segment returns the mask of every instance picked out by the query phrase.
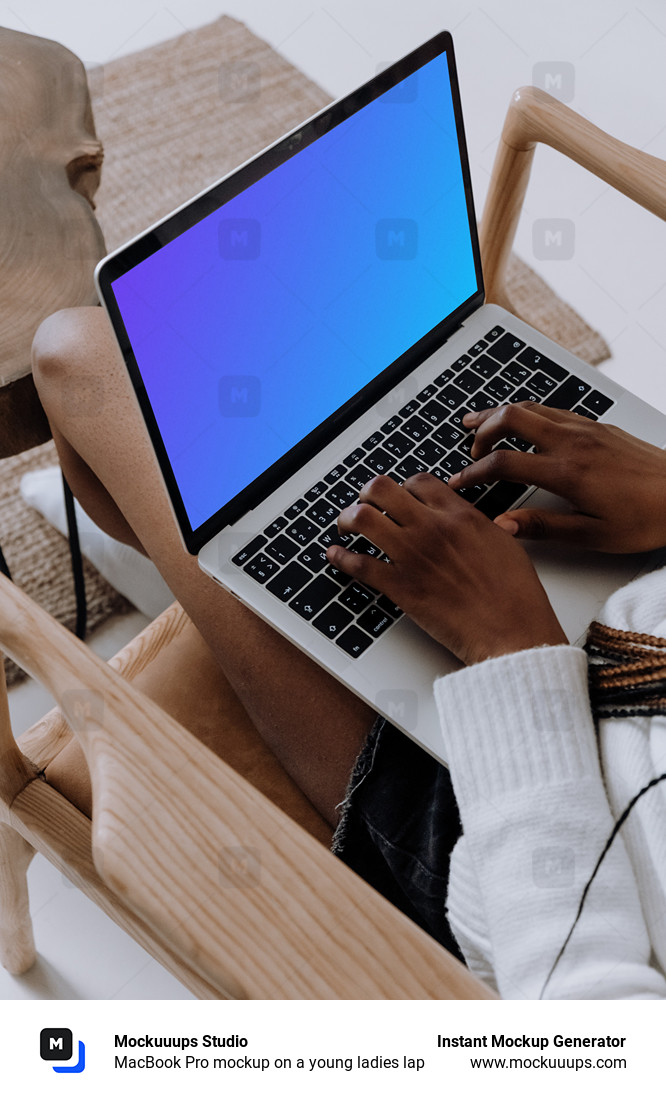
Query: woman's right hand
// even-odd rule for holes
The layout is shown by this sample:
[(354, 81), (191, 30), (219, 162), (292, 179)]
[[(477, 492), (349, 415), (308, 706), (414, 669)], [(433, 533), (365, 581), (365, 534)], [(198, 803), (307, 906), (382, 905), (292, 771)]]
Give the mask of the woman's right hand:
[[(502, 480), (539, 486), (565, 499), (571, 508), (562, 512), (524, 507), (499, 515), (494, 522), (518, 538), (562, 540), (601, 551), (621, 553), (649, 551), (666, 545), (666, 452), (634, 437), (614, 425), (594, 422), (575, 413), (550, 408), (527, 401), (465, 416), (465, 426), (477, 432), (471, 455), (475, 462), (449, 480), (451, 489)], [(527, 441), (537, 449), (533, 454), (517, 450), (491, 450), (495, 444), (512, 435)]]

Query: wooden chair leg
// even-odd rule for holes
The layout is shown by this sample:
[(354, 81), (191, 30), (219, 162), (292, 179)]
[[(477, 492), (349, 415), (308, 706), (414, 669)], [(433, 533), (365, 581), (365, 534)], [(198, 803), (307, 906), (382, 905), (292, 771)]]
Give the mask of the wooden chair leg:
[(35, 961), (36, 953), (29, 904), (27, 880), (27, 870), (36, 850), (17, 832), (10, 825), (0, 822), (0, 962), (10, 973), (19, 975), (28, 970)]

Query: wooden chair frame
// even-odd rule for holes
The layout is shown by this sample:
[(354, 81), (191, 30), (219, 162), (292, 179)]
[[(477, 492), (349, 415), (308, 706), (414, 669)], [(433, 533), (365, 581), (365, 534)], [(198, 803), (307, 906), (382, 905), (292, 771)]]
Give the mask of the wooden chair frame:
[[(35, 956), (27, 895), (26, 868), (38, 849), (196, 995), (207, 998), (482, 998), (494, 995), (444, 950), (355, 875), (307, 831), (131, 682), (160, 659), (166, 670), (172, 649), (180, 659), (196, 633), (178, 605), (172, 606), (106, 666), (6, 579), (0, 576), (0, 647), (49, 689), (60, 705), (16, 742), (11, 731), (4, 678), (0, 678), (0, 951), (4, 965), (19, 974), (30, 966)], [(666, 215), (666, 164), (612, 138), (545, 93), (524, 87), (512, 99), (496, 160), (480, 233), (488, 299), (510, 307), (504, 284), (505, 271), (537, 141), (549, 143), (664, 219)], [(73, 735), (83, 748), (90, 773), (94, 808), (91, 819), (44, 779), (44, 770)], [(240, 856), (235, 883), (219, 864), (222, 853)]]

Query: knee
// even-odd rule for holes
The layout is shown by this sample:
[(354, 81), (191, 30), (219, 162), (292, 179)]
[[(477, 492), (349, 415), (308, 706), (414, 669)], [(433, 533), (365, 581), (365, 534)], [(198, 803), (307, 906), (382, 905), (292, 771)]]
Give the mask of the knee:
[(90, 328), (97, 328), (97, 315), (103, 312), (95, 306), (60, 310), (42, 321), (35, 335), (32, 347), (32, 359), (33, 375), (41, 398), (56, 384), (59, 388), (68, 378), (78, 376), (85, 367), (85, 349), (90, 339)]

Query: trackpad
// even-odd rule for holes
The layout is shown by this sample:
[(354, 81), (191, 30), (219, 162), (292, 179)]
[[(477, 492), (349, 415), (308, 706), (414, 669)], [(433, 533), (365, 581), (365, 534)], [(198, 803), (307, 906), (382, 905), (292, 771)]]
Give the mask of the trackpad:
[[(606, 554), (578, 549), (565, 543), (559, 544), (526, 540), (524, 544), (534, 563), (540, 578), (565, 633), (572, 644), (579, 641), (610, 595), (636, 577), (646, 566), (651, 556), (647, 554), (624, 555)], [(559, 511), (567, 510), (566, 504), (561, 499), (539, 489), (525, 502), (529, 508), (547, 508)]]

